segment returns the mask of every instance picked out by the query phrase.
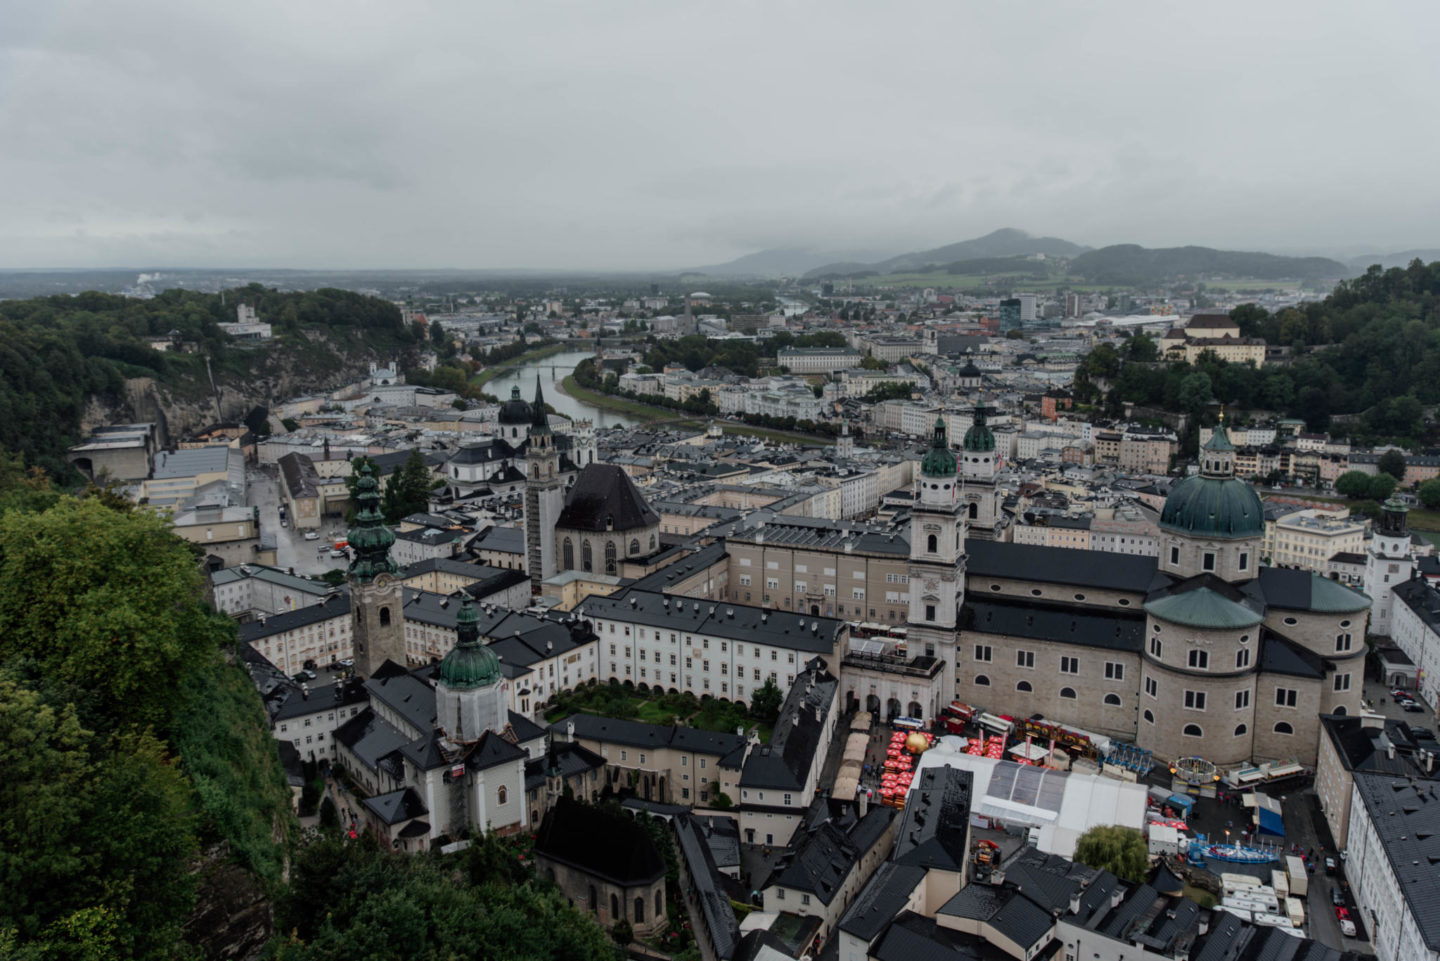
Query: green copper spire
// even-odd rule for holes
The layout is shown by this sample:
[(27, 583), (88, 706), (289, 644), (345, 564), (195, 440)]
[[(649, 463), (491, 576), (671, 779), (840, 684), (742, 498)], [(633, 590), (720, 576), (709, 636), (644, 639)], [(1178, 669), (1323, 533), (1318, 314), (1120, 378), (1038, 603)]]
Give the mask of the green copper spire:
[(395, 535), (384, 523), (380, 507), (381, 496), (370, 463), (361, 465), (355, 495), (357, 506), (354, 524), (348, 535), (348, 542), (354, 556), (349, 568), (350, 575), (363, 583), (382, 573), (394, 573), (399, 569), (388, 552), (395, 541)]
[(921, 463), (922, 474), (928, 477), (950, 477), (956, 474), (957, 462), (955, 457), (948, 447), (947, 431), (944, 416), (939, 416), (936, 421), (932, 435), (932, 445), (924, 456)]
[(995, 450), (996, 442), (993, 434), (987, 425), (986, 416), (987, 412), (983, 404), (978, 404), (974, 409), (974, 419), (972, 425), (967, 431), (962, 442), (962, 447), (965, 451), (986, 452)]
[(466, 595), (457, 616), (457, 643), (442, 660), (439, 671), (439, 680), (451, 689), (471, 689), (492, 684), (500, 680), (500, 667), (498, 658), (493, 651), (479, 640), (478, 616), (470, 598)]
[(543, 433), (547, 434), (551, 432), (549, 421), (545, 408), (539, 373), (537, 371), (535, 399), (532, 405), (533, 412), (531, 433)]

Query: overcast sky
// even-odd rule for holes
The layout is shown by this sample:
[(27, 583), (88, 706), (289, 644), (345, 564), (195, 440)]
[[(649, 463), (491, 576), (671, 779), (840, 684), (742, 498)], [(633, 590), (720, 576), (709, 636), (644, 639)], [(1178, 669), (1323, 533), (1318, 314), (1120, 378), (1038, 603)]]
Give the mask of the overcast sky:
[(1440, 245), (1439, 5), (1262, 0), (1241, 3), (843, 2), (637, 0), (454, 2), (10, 0), (0, 3), (0, 266), (146, 266), (672, 268), (718, 262), (768, 246), (919, 249), (1011, 226), (1085, 243), (1200, 244), (1247, 249), (1339, 249), (1368, 253)]

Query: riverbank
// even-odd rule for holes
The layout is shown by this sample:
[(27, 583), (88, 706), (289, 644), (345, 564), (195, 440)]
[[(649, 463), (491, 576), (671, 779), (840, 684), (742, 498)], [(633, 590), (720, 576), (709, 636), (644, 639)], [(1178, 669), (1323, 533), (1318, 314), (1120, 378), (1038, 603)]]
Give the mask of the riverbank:
[(576, 349), (566, 341), (543, 346), (516, 356), (497, 365), (488, 368), (471, 378), (471, 384), (482, 389), (489, 381), (525, 364)]
[[(561, 390), (575, 399), (602, 409), (614, 411), (650, 423), (664, 422), (669, 425), (703, 430), (710, 418), (685, 413), (674, 409), (655, 406), (598, 392), (579, 385), (571, 374), (561, 380)], [(727, 434), (753, 437), (808, 446), (826, 446), (832, 442), (827, 439), (802, 433), (759, 427), (716, 417), (721, 424), (722, 431)]]

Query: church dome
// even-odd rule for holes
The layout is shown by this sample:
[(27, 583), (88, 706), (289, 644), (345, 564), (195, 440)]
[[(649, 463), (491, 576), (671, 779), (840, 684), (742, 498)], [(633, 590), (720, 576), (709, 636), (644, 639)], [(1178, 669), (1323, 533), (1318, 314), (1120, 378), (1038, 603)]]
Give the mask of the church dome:
[(1230, 539), (1260, 537), (1264, 530), (1264, 514), (1259, 496), (1250, 484), (1234, 476), (1234, 448), (1222, 422), (1201, 451), (1201, 472), (1181, 480), (1172, 487), (1161, 514), (1159, 527), (1184, 535)]
[(439, 670), (439, 681), (452, 689), (471, 689), (497, 683), (501, 677), (499, 659), (491, 649), (479, 641), (478, 618), (470, 599), (466, 597), (457, 616), (458, 643), (446, 655), (441, 662)]
[(985, 407), (977, 405), (974, 412), (974, 421), (963, 437), (962, 446), (963, 450), (973, 452), (991, 452), (995, 450), (996, 443), (994, 435), (987, 425)]
[(1238, 539), (1262, 536), (1264, 527), (1263, 510), (1260, 499), (1251, 485), (1236, 478), (1220, 478), (1195, 475), (1176, 483), (1167, 497), (1160, 519), (1161, 528), (1188, 535)]
[(500, 424), (507, 425), (525, 426), (530, 424), (533, 419), (533, 407), (521, 397), (520, 387), (518, 385), (512, 387), (511, 398), (500, 406), (498, 418)]

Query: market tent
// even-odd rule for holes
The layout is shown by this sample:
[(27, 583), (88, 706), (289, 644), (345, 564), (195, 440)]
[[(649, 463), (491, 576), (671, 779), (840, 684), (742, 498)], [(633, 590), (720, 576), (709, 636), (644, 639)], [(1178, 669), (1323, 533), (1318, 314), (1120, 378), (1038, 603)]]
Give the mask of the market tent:
[(1285, 837), (1283, 822), (1283, 808), (1278, 800), (1259, 792), (1245, 794), (1242, 799), (1245, 805), (1255, 809), (1253, 818), (1257, 834), (1275, 837)]

